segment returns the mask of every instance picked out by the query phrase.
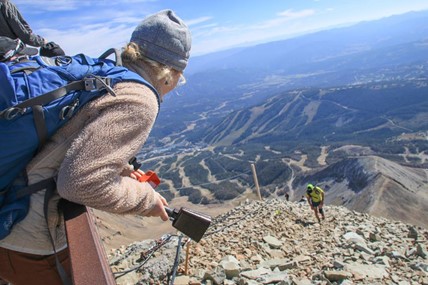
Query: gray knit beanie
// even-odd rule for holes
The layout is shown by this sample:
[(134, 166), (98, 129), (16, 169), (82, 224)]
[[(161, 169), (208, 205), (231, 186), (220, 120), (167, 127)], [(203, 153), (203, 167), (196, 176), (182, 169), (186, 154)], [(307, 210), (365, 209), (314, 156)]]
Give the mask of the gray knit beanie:
[(187, 64), (191, 47), (191, 37), (189, 29), (183, 21), (171, 10), (164, 10), (147, 17), (137, 26), (132, 34), (130, 41), (138, 44), (143, 55), (144, 55), (148, 58), (171, 67), (179, 71), (183, 71)]

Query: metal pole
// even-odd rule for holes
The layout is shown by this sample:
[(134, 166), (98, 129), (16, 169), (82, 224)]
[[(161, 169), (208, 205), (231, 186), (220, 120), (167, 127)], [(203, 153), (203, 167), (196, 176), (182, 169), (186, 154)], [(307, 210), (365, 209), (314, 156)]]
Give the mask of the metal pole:
[(176, 252), (176, 254), (172, 271), (170, 285), (174, 285), (174, 282), (176, 275), (179, 263), (180, 257), (181, 244), (182, 238), (184, 236), (180, 235), (179, 234), (177, 247)]
[(262, 200), (261, 193), (260, 195), (260, 190), (257, 176), (256, 171), (255, 165), (252, 162), (251, 167), (253, 175), (254, 182), (256, 187), (258, 198), (259, 196), (259, 200)]

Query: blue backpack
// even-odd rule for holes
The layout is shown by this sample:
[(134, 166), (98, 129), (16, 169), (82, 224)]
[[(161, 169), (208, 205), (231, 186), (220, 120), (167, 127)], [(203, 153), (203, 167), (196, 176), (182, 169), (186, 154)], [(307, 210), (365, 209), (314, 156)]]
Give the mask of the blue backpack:
[[(70, 57), (64, 56), (50, 58), (37, 56), (12, 62), (0, 63), (0, 212), (0, 239), (6, 237), (10, 232), (14, 224), (24, 219), (28, 212), (31, 194), (42, 189), (55, 189), (55, 179), (47, 179), (27, 187), (25, 168), (40, 147), (82, 107), (88, 102), (93, 99), (109, 93), (115, 96), (112, 87), (117, 83), (123, 81), (135, 81), (146, 85), (152, 89), (158, 97), (156, 90), (138, 74), (132, 72), (107, 58), (111, 53), (116, 52), (116, 61), (119, 61), (118, 51), (111, 49), (98, 58), (91, 58), (81, 54)], [(17, 185), (19, 175), (24, 179), (24, 183)]]

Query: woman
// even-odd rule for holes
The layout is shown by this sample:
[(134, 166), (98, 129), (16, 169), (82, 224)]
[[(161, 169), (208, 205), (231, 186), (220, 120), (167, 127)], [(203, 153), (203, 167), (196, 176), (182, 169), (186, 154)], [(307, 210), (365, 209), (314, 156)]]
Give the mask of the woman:
[[(183, 79), (182, 73), (187, 64), (191, 45), (190, 31), (180, 18), (172, 10), (165, 10), (145, 18), (137, 27), (132, 34), (130, 42), (124, 49), (122, 55), (123, 66), (143, 77), (150, 85), (133, 82), (119, 82), (112, 88), (116, 96), (104, 96), (86, 104), (71, 120), (52, 137), (50, 141), (27, 166), (29, 185), (56, 175), (58, 195), (52, 198), (49, 204), (49, 226), (59, 258), (66, 272), (69, 273), (70, 267), (62, 217), (57, 210), (58, 201), (62, 198), (97, 209), (115, 213), (159, 217), (164, 221), (168, 220), (168, 216), (164, 208), (167, 204), (166, 200), (151, 187), (149, 183), (140, 183), (135, 179), (128, 161), (135, 156), (144, 144), (152, 128), (159, 110), (159, 103), (165, 95), (176, 87), (179, 81)], [(15, 225), (10, 235), (0, 241), (0, 277), (15, 285), (24, 284), (63, 284), (56, 268), (52, 246), (43, 213), (44, 190), (31, 196), (30, 212), (24, 220)]]

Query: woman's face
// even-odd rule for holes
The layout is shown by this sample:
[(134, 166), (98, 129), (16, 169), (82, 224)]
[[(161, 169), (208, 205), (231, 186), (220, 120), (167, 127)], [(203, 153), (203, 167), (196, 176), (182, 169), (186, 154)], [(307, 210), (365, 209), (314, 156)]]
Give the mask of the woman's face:
[(168, 82), (168, 84), (166, 84), (162, 85), (160, 92), (162, 97), (166, 94), (173, 90), (175, 88), (176, 88), (179, 82), (182, 75), (182, 73), (177, 71), (178, 72), (175, 72), (172, 78), (172, 82)]

